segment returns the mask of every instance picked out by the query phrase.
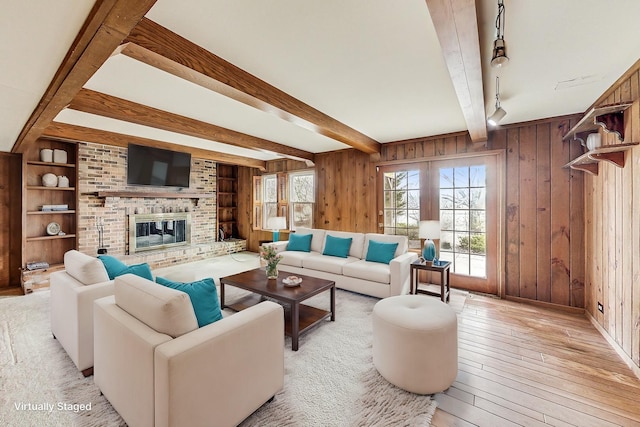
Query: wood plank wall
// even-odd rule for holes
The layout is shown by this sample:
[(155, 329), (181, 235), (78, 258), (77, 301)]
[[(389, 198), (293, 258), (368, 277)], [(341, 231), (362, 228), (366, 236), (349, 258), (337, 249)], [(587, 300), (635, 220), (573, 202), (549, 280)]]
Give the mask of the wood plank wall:
[[(377, 232), (376, 199), (378, 192), (376, 181), (376, 166), (385, 162), (399, 162), (501, 149), (507, 150), (506, 163), (505, 231), (506, 243), (504, 264), (506, 281), (503, 296), (532, 300), (572, 307), (584, 307), (584, 210), (583, 173), (561, 167), (579, 154), (579, 143), (562, 142), (562, 137), (580, 116), (570, 116), (508, 126), (490, 133), (488, 144), (473, 144), (465, 133), (409, 140), (383, 144), (380, 162), (372, 161), (368, 155), (352, 150), (346, 150), (316, 155), (317, 201), (314, 227), (348, 231)], [(241, 194), (240, 209), (248, 224), (251, 216), (251, 176), (260, 174), (258, 170), (241, 167), (239, 186)], [(270, 239), (271, 232), (251, 232), (250, 227), (244, 227), (241, 232), (248, 237), (248, 249), (257, 250), (258, 239)], [(303, 163), (287, 161), (269, 162), (269, 173), (306, 168)]]
[[(623, 169), (605, 162), (600, 163), (598, 176), (585, 175), (585, 207), (586, 227), (585, 233), (587, 266), (586, 271), (586, 308), (588, 312), (633, 363), (640, 368), (640, 158), (640, 147), (636, 146), (626, 153), (626, 163)], [(640, 142), (640, 66), (637, 64), (597, 102), (597, 106), (622, 102), (633, 102), (632, 106), (625, 111), (625, 142)], [(621, 142), (612, 134), (608, 134), (601, 130), (604, 144), (613, 144)], [(597, 310), (598, 301), (604, 305), (604, 314)]]
[(20, 252), (21, 244), (21, 209), (21, 155), (0, 152), (0, 290), (10, 287), (20, 287), (20, 272), (21, 256)]

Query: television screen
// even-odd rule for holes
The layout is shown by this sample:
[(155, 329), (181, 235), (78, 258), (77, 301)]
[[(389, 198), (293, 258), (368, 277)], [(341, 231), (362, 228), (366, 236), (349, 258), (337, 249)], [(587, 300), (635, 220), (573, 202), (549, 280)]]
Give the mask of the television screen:
[(139, 185), (177, 187), (188, 188), (190, 180), (191, 155), (187, 153), (168, 150), (133, 144), (128, 144), (128, 150), (127, 173), (127, 185)]

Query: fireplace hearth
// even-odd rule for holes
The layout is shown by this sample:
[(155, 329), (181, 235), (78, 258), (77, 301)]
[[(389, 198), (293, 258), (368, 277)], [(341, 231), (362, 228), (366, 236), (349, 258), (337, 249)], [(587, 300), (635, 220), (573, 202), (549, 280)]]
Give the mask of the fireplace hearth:
[(157, 213), (153, 214), (141, 214), (129, 215), (128, 220), (129, 254), (145, 251), (158, 250), (184, 245), (189, 245), (191, 240), (191, 217), (190, 213)]

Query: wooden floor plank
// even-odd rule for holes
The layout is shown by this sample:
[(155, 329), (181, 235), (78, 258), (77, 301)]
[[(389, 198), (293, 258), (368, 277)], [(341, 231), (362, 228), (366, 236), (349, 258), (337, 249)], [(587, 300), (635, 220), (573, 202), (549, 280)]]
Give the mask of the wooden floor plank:
[(459, 365), (458, 377), (449, 389), (434, 396), (439, 406), (431, 424), (436, 426), (553, 425), (560, 427), (571, 426), (640, 426), (640, 381), (582, 313), (558, 310), (474, 294), (465, 294), (453, 289), (451, 305), (458, 315)]

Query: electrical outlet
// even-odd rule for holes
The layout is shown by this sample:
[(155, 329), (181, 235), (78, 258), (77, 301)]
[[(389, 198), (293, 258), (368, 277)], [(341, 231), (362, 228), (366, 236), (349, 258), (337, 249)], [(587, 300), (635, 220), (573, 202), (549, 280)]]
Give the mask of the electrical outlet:
[(598, 310), (599, 311), (604, 314), (604, 308), (602, 303), (598, 302), (597, 304)]

